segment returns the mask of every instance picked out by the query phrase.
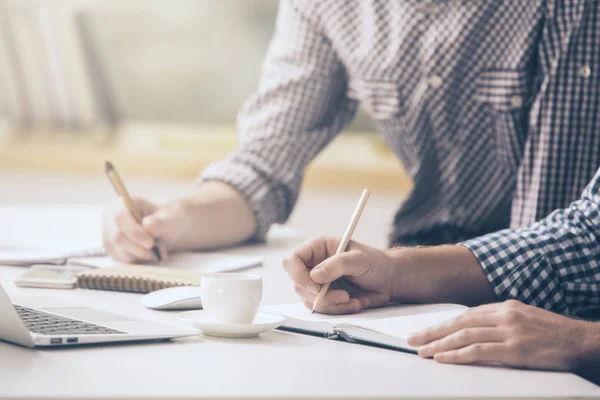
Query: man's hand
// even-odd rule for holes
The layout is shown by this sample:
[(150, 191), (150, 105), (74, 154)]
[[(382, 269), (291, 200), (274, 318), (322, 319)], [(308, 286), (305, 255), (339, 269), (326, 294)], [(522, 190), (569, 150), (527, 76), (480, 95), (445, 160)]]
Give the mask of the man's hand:
[(484, 362), (496, 362), (515, 367), (572, 371), (578, 368), (585, 356), (584, 347), (590, 323), (569, 318), (538, 308), (526, 305), (514, 300), (509, 300), (504, 302), (486, 305), (471, 309), (454, 319), (410, 336), (408, 343), (412, 346), (419, 346), (419, 356), (424, 357), (432, 357), (439, 363), (466, 364)]
[(296, 291), (303, 299), (307, 307), (312, 308), (312, 304), (322, 284), (332, 281), (332, 286), (317, 311), (332, 314), (354, 313), (368, 307), (375, 307), (383, 305), (390, 301), (417, 303), (448, 302), (475, 305), (497, 300), (495, 295), (477, 260), (467, 248), (460, 246), (440, 246), (428, 248), (398, 248), (381, 250), (351, 241), (347, 252), (335, 256), (339, 239), (319, 238), (300, 247), (284, 263), (284, 267), (294, 282)]
[(390, 254), (394, 250), (384, 251), (351, 241), (346, 252), (334, 256), (339, 244), (339, 239), (322, 237), (312, 241), (298, 248), (289, 258), (284, 261), (284, 267), (294, 282), (296, 292), (301, 296), (306, 306), (311, 309), (322, 284), (333, 282), (323, 301), (318, 304), (318, 312), (330, 314), (340, 314), (355, 313), (369, 307), (375, 307), (383, 305), (390, 301), (393, 291), (394, 266), (395, 262)]
[(251, 209), (242, 196), (235, 189), (221, 182), (205, 182), (190, 195), (162, 206), (158, 206), (140, 197), (134, 197), (133, 201), (142, 215), (142, 225), (138, 224), (120, 200), (103, 213), (103, 239), (105, 251), (115, 259), (128, 262), (156, 260), (150, 248), (156, 243), (164, 260), (170, 252), (181, 250), (204, 249), (235, 244), (248, 239), (255, 233), (257, 222)]
[(131, 198), (143, 217), (142, 225), (138, 224), (120, 199), (103, 213), (103, 239), (105, 251), (114, 258), (126, 262), (157, 260), (151, 250), (155, 243), (159, 248), (163, 261), (167, 258), (169, 250), (173, 250), (181, 232), (185, 232), (188, 221), (186, 210), (182, 202), (175, 202), (166, 206), (158, 206), (138, 196)]

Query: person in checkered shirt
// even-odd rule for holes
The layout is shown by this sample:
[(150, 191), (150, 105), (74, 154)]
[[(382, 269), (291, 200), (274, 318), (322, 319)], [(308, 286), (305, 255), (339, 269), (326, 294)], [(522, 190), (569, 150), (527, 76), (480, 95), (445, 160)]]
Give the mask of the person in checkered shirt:
[[(476, 281), (480, 290), (456, 291), (453, 300), (473, 304), (512, 299), (574, 317), (590, 314), (598, 307), (597, 269), (593, 215), (588, 214), (596, 203), (584, 199), (567, 209), (591, 180), (600, 163), (600, 5), (598, 0), (459, 1), (455, 0), (345, 0), (281, 0), (275, 33), (267, 54), (259, 87), (238, 113), (239, 145), (228, 157), (205, 168), (192, 194), (160, 207), (142, 198), (135, 199), (145, 217), (140, 227), (119, 203), (104, 214), (105, 251), (116, 258), (127, 261), (154, 259), (150, 250), (156, 239), (164, 257), (173, 250), (207, 248), (263, 238), (272, 224), (285, 222), (295, 205), (306, 165), (351, 122), (361, 106), (412, 177), (415, 187), (394, 217), (390, 245), (430, 245), (430, 249), (388, 250), (412, 255), (405, 262), (419, 262), (412, 275), (402, 268), (419, 293), (431, 293), (429, 274), (455, 272), (444, 277), (445, 289), (461, 288)], [(352, 311), (381, 302), (383, 298), (366, 305), (349, 296), (334, 311)], [(369, 259), (369, 265), (390, 256), (383, 252)], [(421, 300), (443, 301), (443, 295)], [(556, 209), (565, 209), (547, 218)]]
[(335, 255), (339, 239), (325, 237), (316, 239), (300, 247), (283, 263), (305, 305), (311, 309), (322, 284), (331, 283), (331, 288), (317, 307), (318, 312), (333, 314), (357, 313), (367, 308), (380, 307), (390, 302), (420, 303), (450, 302), (476, 306), (455, 319), (414, 335), (408, 343), (419, 348), (419, 355), (444, 363), (500, 362), (510, 366), (576, 371), (600, 384), (600, 322), (591, 322), (582, 318), (593, 317), (599, 306), (598, 290), (600, 271), (600, 168), (580, 199), (566, 208), (557, 210), (540, 221), (518, 229), (507, 229), (454, 245), (423, 247), (400, 247), (382, 250), (351, 241), (347, 252)]

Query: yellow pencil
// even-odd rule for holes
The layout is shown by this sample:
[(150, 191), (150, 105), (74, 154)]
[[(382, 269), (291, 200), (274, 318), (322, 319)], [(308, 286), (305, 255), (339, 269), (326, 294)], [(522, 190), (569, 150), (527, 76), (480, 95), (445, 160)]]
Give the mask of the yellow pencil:
[[(341, 241), (336, 251), (335, 255), (339, 254), (345, 251), (351, 238), (355, 228), (359, 220), (370, 194), (370, 192), (368, 189), (364, 189), (359, 200), (355, 210), (349, 223), (344, 233)], [(313, 305), (312, 313), (314, 313), (316, 309), (318, 304), (322, 301), (325, 296), (330, 285), (330, 283), (327, 283), (322, 286), (317, 295)]]
[[(142, 216), (137, 208), (133, 202), (126, 189), (123, 182), (111, 162), (105, 161), (105, 167), (106, 173), (110, 182), (117, 193), (122, 199), (126, 207), (130, 213), (134, 218), (138, 224), (142, 225)], [(158, 261), (162, 261), (159, 249), (155, 244), (151, 249)]]

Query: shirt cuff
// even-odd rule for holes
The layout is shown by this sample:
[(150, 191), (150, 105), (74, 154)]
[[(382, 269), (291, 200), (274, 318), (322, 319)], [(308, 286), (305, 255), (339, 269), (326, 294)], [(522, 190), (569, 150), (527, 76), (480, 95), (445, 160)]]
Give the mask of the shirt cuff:
[(525, 228), (514, 230), (508, 229), (459, 243), (459, 245), (466, 247), (475, 255), (499, 300), (515, 299), (527, 304), (564, 314), (569, 314), (560, 279), (555, 272), (549, 260), (539, 248), (538, 237), (535, 232), (529, 232)]
[(282, 190), (269, 184), (268, 178), (259, 171), (245, 164), (232, 160), (222, 160), (209, 165), (202, 173), (198, 179), (197, 184), (208, 181), (221, 181), (231, 186), (239, 192), (246, 200), (255, 216), (257, 223), (257, 229), (252, 239), (262, 240), (266, 235), (271, 225), (277, 222), (284, 222), (289, 212), (284, 201), (285, 195)]

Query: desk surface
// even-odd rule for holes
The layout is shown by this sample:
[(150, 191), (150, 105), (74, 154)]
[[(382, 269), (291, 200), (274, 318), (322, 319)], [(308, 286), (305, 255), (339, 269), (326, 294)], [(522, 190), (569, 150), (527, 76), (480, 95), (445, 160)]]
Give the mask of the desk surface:
[[(516, 397), (527, 398), (563, 398), (600, 397), (600, 388), (572, 374), (518, 370), (496, 367), (443, 365), (408, 354), (273, 330), (254, 339), (223, 339), (200, 336), (153, 344), (135, 344), (40, 350), (34, 350), (0, 342), (0, 398), (155, 398), (417, 398), (462, 398), (466, 397), (487, 398)], [(15, 267), (0, 267), (0, 280), (9, 294), (50, 294), (135, 316), (178, 324), (176, 313), (152, 311), (143, 308), (140, 303), (141, 295), (87, 290), (60, 291), (16, 288), (11, 281), (23, 271)], [(266, 260), (264, 266), (254, 269), (264, 280), (264, 304), (272, 304), (297, 301), (295, 294), (280, 264), (289, 250), (298, 240), (284, 231), (278, 231), (266, 246), (247, 246), (232, 251), (241, 254), (262, 254)], [(98, 227), (97, 213), (93, 210), (66, 211), (54, 207), (54, 213), (47, 218), (45, 223), (59, 217), (65, 227), (65, 216), (71, 212), (78, 218), (67, 220), (79, 226)], [(10, 216), (0, 208), (0, 226), (5, 227)], [(54, 240), (68, 240), (62, 236), (70, 230), (61, 228), (61, 232), (54, 232)], [(72, 230), (80, 239), (86, 236), (79, 230)], [(19, 210), (13, 208), (9, 211), (11, 220)], [(88, 232), (90, 240), (96, 240), (95, 233)], [(27, 216), (20, 215), (20, 221), (27, 221)]]

